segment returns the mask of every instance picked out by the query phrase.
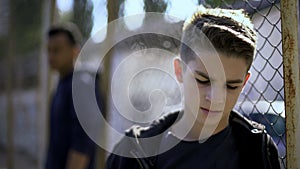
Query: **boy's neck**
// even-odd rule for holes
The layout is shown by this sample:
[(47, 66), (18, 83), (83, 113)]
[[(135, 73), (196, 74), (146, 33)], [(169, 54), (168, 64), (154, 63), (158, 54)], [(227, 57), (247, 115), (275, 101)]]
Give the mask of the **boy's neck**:
[(74, 69), (73, 66), (67, 66), (69, 67), (65, 67), (64, 69), (59, 70), (60, 79), (61, 78), (63, 78), (70, 74), (73, 70)]
[(187, 141), (199, 141), (208, 139), (209, 137), (218, 133), (225, 129), (228, 125), (229, 124), (223, 124), (219, 123), (217, 126), (213, 125), (205, 125), (201, 123), (194, 119), (194, 116), (191, 116), (189, 112), (184, 112), (184, 113), (181, 119), (176, 123), (172, 126), (171, 131), (175, 136), (182, 140)]

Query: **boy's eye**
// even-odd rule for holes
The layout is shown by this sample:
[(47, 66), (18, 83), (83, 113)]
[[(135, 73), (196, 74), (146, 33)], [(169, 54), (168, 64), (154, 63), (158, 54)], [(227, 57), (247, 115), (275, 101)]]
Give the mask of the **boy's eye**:
[(195, 81), (196, 79), (197, 83), (204, 84), (209, 84), (210, 83), (210, 79), (207, 78), (197, 74), (195, 76)]
[(203, 84), (207, 84), (211, 82), (208, 80), (202, 80), (201, 78), (201, 80), (197, 78), (195, 78), (198, 83)]
[(238, 86), (234, 86), (228, 85), (227, 86), (228, 89), (232, 89), (233, 90), (238, 88)]

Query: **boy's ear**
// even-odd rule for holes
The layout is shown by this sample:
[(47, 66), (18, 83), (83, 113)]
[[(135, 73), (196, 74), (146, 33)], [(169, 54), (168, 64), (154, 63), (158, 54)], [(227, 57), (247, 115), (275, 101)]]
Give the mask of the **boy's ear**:
[(246, 82), (249, 80), (251, 73), (249, 72), (247, 72), (243, 86), (245, 86)]
[(75, 45), (72, 49), (73, 57), (72, 55), (73, 59), (74, 64), (80, 52), (80, 46), (79, 45)]
[(174, 59), (174, 66), (175, 74), (177, 79), (181, 84), (183, 81), (182, 75), (183, 73), (182, 62), (179, 58), (175, 58), (177, 59)]
[(80, 52), (80, 46), (79, 45), (75, 45), (75, 47), (74, 45), (72, 51), (73, 49), (73, 54), (76, 58), (79, 54)]

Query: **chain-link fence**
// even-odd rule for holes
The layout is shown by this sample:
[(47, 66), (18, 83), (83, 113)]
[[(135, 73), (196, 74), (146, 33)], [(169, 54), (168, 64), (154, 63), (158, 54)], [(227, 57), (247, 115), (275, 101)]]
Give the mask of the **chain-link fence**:
[(242, 8), (246, 10), (251, 17), (257, 31), (258, 41), (256, 57), (250, 71), (251, 73), (251, 77), (248, 83), (245, 87), (239, 99), (239, 103), (236, 105), (236, 109), (251, 119), (261, 123), (265, 125), (268, 132), (272, 137), (278, 147), (281, 162), (284, 167), (286, 166), (286, 148), (285, 119), (284, 96), (283, 64), (282, 44), (280, 6), (279, 0), (263, 0), (259, 1), (249, 0), (225, 0), (217, 3), (212, 0), (201, 1), (200, 2), (209, 6), (219, 5), (226, 8)]

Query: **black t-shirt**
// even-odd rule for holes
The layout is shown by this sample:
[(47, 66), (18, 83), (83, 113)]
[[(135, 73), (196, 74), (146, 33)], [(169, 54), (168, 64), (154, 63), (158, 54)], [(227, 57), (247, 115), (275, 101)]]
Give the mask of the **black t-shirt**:
[(157, 159), (157, 167), (155, 168), (162, 169), (239, 169), (238, 160), (239, 154), (233, 137), (232, 130), (230, 125), (220, 132), (212, 136), (203, 143), (199, 143), (199, 141), (180, 141), (175, 136), (170, 133), (166, 134), (163, 138), (161, 144), (160, 149), (167, 144), (174, 141), (179, 141), (178, 144), (169, 150), (159, 155)]

